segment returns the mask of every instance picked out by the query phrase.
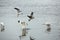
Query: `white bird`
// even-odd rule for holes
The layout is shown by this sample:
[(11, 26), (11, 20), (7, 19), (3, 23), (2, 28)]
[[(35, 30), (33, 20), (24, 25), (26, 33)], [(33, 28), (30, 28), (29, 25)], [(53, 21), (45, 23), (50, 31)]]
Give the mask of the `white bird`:
[(29, 18), (29, 22), (31, 19), (34, 19), (33, 14), (33, 13), (32, 11), (30, 15), (27, 15), (27, 17)]
[(13, 9), (17, 10), (17, 18), (19, 16), (21, 11), (20, 10), (19, 8), (15, 8)]
[(28, 24), (24, 21), (20, 21), (20, 23), (22, 27), (22, 29), (26, 29), (26, 27)]
[(22, 27), (21, 26), (22, 30), (22, 35), (20, 36), (26, 36), (27, 31), (26, 27), (28, 24), (24, 21), (19, 21), (19, 25), (20, 23)]
[(47, 31), (50, 32), (51, 30), (51, 23), (50, 22), (46, 22), (45, 24), (42, 24), (47, 26)]
[(1, 32), (5, 30), (5, 28), (3, 27), (5, 27), (3, 22), (1, 22), (0, 25), (0, 30)]

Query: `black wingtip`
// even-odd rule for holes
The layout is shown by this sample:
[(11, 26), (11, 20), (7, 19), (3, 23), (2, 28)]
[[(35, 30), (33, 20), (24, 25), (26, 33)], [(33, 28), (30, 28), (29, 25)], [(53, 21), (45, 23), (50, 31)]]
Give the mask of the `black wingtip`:
[(33, 12), (31, 12), (31, 17), (33, 14)]
[(14, 8), (14, 9), (19, 10), (18, 8)]

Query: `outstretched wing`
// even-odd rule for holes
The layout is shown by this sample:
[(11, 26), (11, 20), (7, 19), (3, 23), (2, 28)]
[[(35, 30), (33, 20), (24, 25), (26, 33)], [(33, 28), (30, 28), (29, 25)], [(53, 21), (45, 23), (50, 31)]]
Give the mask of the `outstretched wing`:
[(13, 8), (18, 11), (20, 9), (17, 8)]
[(20, 9), (16, 8), (13, 9), (17, 10), (18, 13), (21, 12)]
[(31, 12), (31, 16), (33, 16), (33, 12)]

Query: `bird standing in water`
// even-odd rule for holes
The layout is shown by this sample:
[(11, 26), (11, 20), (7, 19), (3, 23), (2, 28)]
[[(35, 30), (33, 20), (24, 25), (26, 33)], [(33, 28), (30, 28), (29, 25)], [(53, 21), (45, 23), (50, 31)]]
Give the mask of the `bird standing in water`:
[(51, 31), (51, 27), (50, 26), (52, 25), (48, 24), (47, 25), (47, 31), (50, 32)]
[(29, 22), (31, 19), (34, 19), (33, 14), (33, 13), (32, 11), (30, 17), (28, 14), (27, 17), (29, 18)]
[(3, 27), (5, 27), (3, 22), (1, 22), (0, 25), (0, 30), (1, 32), (5, 30), (5, 28)]
[(22, 36), (26, 36), (27, 30), (26, 32), (26, 27), (27, 23), (25, 22), (21, 22), (22, 26)]
[(49, 33), (51, 30), (51, 24), (49, 22), (45, 22), (47, 23), (43, 24), (47, 26), (47, 29), (46, 29)]
[(19, 13), (21, 12), (20, 9), (16, 8), (13, 9), (17, 10), (17, 18), (20, 14)]

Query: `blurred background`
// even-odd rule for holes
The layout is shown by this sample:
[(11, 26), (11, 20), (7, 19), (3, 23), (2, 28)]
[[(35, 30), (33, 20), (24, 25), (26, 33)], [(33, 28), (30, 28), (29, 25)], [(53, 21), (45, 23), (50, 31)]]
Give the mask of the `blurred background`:
[[(22, 38), (22, 40), (31, 40), (29, 38), (31, 35), (34, 39), (35, 37), (35, 40), (60, 40), (60, 0), (0, 0), (0, 22), (4, 22), (5, 30), (2, 32), (0, 32), (0, 40), (20, 40), (19, 36), (21, 35), (22, 28), (20, 27), (22, 27), (18, 22), (18, 20), (25, 21), (27, 23), (29, 24), (25, 27), (30, 28), (30, 30), (28, 30), (28, 33), (26, 37)], [(19, 17), (16, 17), (17, 12), (14, 8), (16, 7), (19, 8), (21, 10), (23, 14), (24, 15), (20, 15)], [(47, 26), (45, 25), (41, 25), (47, 22), (49, 22), (51, 25), (51, 31), (49, 32), (47, 32), (46, 28), (47, 30)], [(28, 21), (28, 19), (27, 15), (31, 15), (30, 14), (33, 10), (34, 14), (33, 16), (36, 18), (32, 19), (34, 20)]]

